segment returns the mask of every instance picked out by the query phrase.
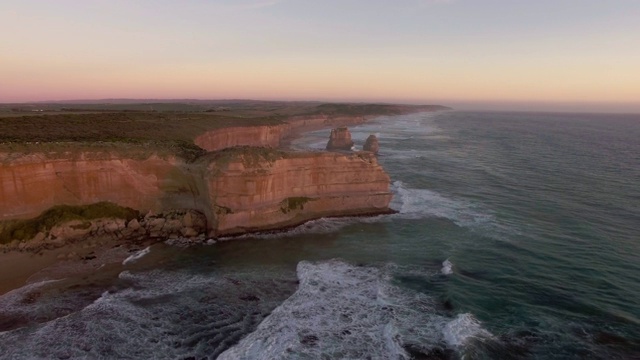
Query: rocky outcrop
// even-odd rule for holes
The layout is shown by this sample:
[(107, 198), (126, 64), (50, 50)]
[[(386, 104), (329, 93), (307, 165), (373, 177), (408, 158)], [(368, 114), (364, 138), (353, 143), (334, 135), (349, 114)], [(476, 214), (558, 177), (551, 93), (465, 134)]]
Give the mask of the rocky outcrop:
[(296, 225), (320, 217), (389, 213), (388, 205), (392, 196), (389, 190), (389, 178), (372, 154), (362, 152), (357, 154), (318, 153), (271, 154), (271, 157), (261, 156), (252, 158), (248, 155), (238, 155), (221, 168), (218, 163), (212, 162), (209, 166), (208, 184), (210, 200), (214, 213), (210, 216), (215, 222), (212, 227), (213, 235), (219, 236), (274, 229)]
[(189, 209), (181, 209), (157, 213), (150, 212), (145, 216), (128, 221), (120, 218), (102, 218), (90, 220), (72, 220), (54, 226), (50, 229), (41, 231), (33, 238), (27, 241), (21, 241), (15, 240), (1, 247), (6, 250), (38, 251), (45, 249), (55, 249), (68, 244), (90, 239), (140, 240), (145, 239), (177, 239), (181, 238), (191, 239), (200, 238), (204, 240), (207, 229), (207, 220), (201, 212)]
[(364, 151), (368, 151), (377, 154), (379, 150), (379, 145), (377, 137), (373, 134), (371, 134), (366, 140), (364, 145), (363, 148)]
[(330, 150), (351, 150), (354, 144), (352, 140), (351, 135), (347, 127), (339, 127), (331, 130), (330, 138), (325, 149)]

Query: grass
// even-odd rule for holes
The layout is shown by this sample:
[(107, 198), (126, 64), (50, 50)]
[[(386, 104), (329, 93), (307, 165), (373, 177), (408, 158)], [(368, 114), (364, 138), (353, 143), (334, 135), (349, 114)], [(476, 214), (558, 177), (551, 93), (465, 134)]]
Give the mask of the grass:
[(288, 154), (283, 151), (265, 147), (235, 146), (237, 147), (228, 148), (211, 153), (207, 158), (208, 161), (214, 162), (217, 169), (224, 169), (231, 162), (239, 159), (248, 168), (259, 166), (265, 162), (272, 163), (279, 159), (285, 158)]
[[(205, 152), (194, 143), (194, 139), (202, 133), (221, 128), (284, 124), (290, 116), (309, 116), (318, 115), (341, 116), (388, 115), (419, 111), (440, 110), (446, 108), (437, 106), (425, 106), (381, 104), (247, 101), (246, 100), (212, 101), (156, 102), (136, 103), (125, 100), (114, 100), (114, 103), (0, 104), (0, 152), (17, 153), (54, 152), (73, 148), (87, 150), (104, 148), (114, 152), (126, 147), (132, 152), (149, 153), (157, 152), (177, 155), (191, 161)], [(229, 111), (213, 111), (223, 107)]]
[(100, 202), (95, 204), (80, 206), (61, 205), (50, 208), (37, 217), (32, 219), (20, 220), (13, 220), (0, 222), (0, 243), (8, 243), (14, 240), (28, 240), (33, 238), (40, 232), (46, 232), (58, 225), (74, 220), (83, 221), (76, 228), (86, 228), (90, 225), (89, 220), (104, 218), (110, 218), (125, 219), (129, 221), (139, 216), (139, 212), (133, 209), (121, 206), (108, 202)]
[(298, 210), (303, 210), (306, 203), (313, 199), (312, 198), (306, 197), (290, 197), (283, 200), (280, 204), (280, 210), (285, 214), (291, 211)]
[(112, 151), (118, 151), (122, 146), (145, 152), (163, 152), (177, 155), (191, 161), (205, 152), (192, 141), (200, 134), (214, 129), (237, 126), (274, 125), (283, 123), (280, 117), (270, 116), (251, 118), (229, 117), (206, 113), (157, 113), (135, 112), (119, 112), (113, 113), (39, 115), (16, 117), (0, 117), (0, 151), (29, 153), (34, 152), (50, 152), (56, 149), (67, 149), (106, 148)]

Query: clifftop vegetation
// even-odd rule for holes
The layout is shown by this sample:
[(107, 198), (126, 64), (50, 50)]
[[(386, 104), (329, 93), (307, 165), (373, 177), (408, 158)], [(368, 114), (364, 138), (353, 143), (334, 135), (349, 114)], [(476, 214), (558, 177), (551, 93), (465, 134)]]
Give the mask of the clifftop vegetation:
[(222, 128), (283, 124), (292, 116), (310, 116), (317, 115), (340, 116), (389, 115), (411, 112), (443, 110), (448, 108), (435, 105), (422, 106), (383, 104), (250, 101), (246, 100), (224, 101), (203, 101), (138, 103), (124, 100), (111, 103), (90, 103), (86, 102), (41, 104), (12, 104), (0, 105), (0, 152), (54, 152), (61, 149), (91, 150), (92, 149), (146, 153), (155, 152), (174, 154), (187, 159), (195, 159), (205, 151), (194, 144), (194, 139), (204, 132)]

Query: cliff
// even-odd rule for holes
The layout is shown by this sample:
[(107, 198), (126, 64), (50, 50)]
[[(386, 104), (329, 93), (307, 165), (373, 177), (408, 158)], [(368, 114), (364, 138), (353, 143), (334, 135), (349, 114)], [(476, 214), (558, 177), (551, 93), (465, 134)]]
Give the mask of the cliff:
[(288, 153), (262, 148), (241, 147), (211, 153), (190, 164), (178, 158), (152, 156), (146, 159), (120, 158), (113, 154), (82, 153), (74, 157), (53, 159), (40, 155), (10, 156), (4, 153), (0, 174), (0, 220), (26, 219), (35, 217), (48, 209), (61, 204), (80, 206), (106, 201), (137, 210), (142, 214), (165, 212), (176, 209), (189, 209), (205, 214), (209, 236), (216, 236), (274, 229), (298, 224), (318, 217), (385, 213), (391, 197), (389, 190), (389, 178), (371, 154)]
[[(0, 153), (0, 243), (36, 239), (45, 246), (61, 243), (59, 237), (77, 237), (110, 234), (118, 238), (133, 236), (159, 237), (180, 234), (189, 237), (204, 237), (203, 231), (213, 237), (284, 228), (322, 217), (387, 213), (392, 195), (389, 191), (389, 178), (371, 153), (336, 154), (332, 153), (290, 153), (274, 150), (299, 132), (331, 127), (360, 124), (368, 119), (362, 115), (312, 115), (291, 117), (287, 122), (275, 121), (264, 125), (228, 127), (202, 132), (193, 142), (208, 154), (185, 158), (141, 146), (130, 146), (124, 151), (118, 148), (31, 153)], [(105, 220), (116, 215), (83, 217), (86, 207), (104, 202), (136, 211), (139, 217), (113, 223)], [(178, 221), (172, 218), (176, 212), (202, 214), (205, 224), (198, 227), (178, 230)], [(71, 217), (50, 217), (64, 204)], [(37, 228), (25, 232), (30, 223)]]
[(347, 127), (339, 127), (331, 130), (330, 137), (326, 147), (327, 150), (350, 150), (354, 145), (351, 135)]
[(328, 127), (337, 126), (355, 125), (364, 123), (368, 118), (364, 116), (338, 116), (316, 115), (314, 116), (299, 116), (290, 118), (286, 123), (275, 125), (267, 125), (247, 127), (230, 127), (206, 132), (195, 138), (195, 144), (201, 148), (210, 151), (216, 151), (236, 146), (245, 146), (268, 147), (276, 148), (282, 146), (286, 140), (301, 132), (317, 130)]
[(212, 161), (208, 167), (208, 181), (209, 199), (216, 214), (208, 216), (216, 221), (212, 227), (216, 235), (224, 235), (280, 228), (295, 225), (320, 217), (388, 213), (388, 205), (392, 196), (389, 190), (389, 178), (371, 153), (360, 153), (347, 155), (332, 153), (288, 153), (268, 152), (261, 154), (241, 154), (233, 156), (232, 160), (221, 166), (220, 162)]
[(372, 134), (367, 138), (363, 147), (363, 150), (366, 151), (373, 152), (371, 153), (377, 154), (379, 150), (379, 144), (378, 140), (376, 136)]
[(197, 179), (189, 174), (189, 167), (183, 160), (174, 157), (164, 158), (153, 156), (144, 159), (126, 158), (110, 153), (81, 153), (73, 156), (52, 159), (40, 154), (25, 155), (23, 156), (0, 154), (0, 220), (35, 217), (45, 210), (59, 204), (74, 205), (84, 205), (104, 201), (108, 201), (124, 206), (145, 211), (151, 210), (158, 211), (171, 208), (196, 208), (200, 194)]

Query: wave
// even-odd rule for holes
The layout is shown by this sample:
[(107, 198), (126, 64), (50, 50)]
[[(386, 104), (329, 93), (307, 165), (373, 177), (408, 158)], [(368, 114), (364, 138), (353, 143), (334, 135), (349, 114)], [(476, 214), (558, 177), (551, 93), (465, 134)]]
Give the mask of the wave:
[[(213, 358), (236, 342), (243, 336), (253, 331), (267, 314), (294, 292), (296, 284), (291, 276), (271, 271), (269, 277), (264, 276), (264, 269), (200, 274), (191, 269), (167, 271), (157, 270), (145, 272), (125, 271), (119, 274), (118, 286), (102, 290), (85, 306), (63, 316), (25, 325), (0, 333), (0, 359), (35, 358)], [(68, 299), (54, 292), (35, 300), (34, 306), (68, 308)], [(21, 296), (15, 301), (15, 305), (27, 311), (31, 309), (21, 302)], [(0, 324), (4, 319), (7, 311), (3, 307), (0, 311)], [(25, 288), (21, 292), (32, 292), (33, 287)]]
[(296, 236), (310, 234), (324, 234), (335, 233), (348, 226), (361, 223), (373, 223), (389, 221), (388, 215), (378, 215), (369, 217), (350, 217), (328, 218), (323, 218), (312, 220), (298, 226), (282, 231), (265, 232), (231, 237), (222, 237), (218, 239), (221, 241), (226, 241), (238, 239), (256, 238), (265, 239), (271, 239)]
[(267, 239), (298, 236), (308, 234), (325, 234), (338, 232), (346, 227), (358, 224), (390, 222), (396, 219), (417, 219), (437, 217), (449, 219), (459, 226), (473, 227), (491, 222), (494, 217), (490, 214), (477, 211), (475, 206), (461, 200), (455, 200), (441, 195), (432, 190), (407, 188), (402, 181), (395, 181), (390, 188), (394, 195), (389, 207), (398, 212), (397, 214), (362, 217), (321, 218), (316, 220), (312, 220), (293, 228), (282, 231), (278, 231), (244, 235), (233, 237), (223, 237), (218, 240), (223, 241), (246, 238), (254, 238)]
[(439, 217), (448, 219), (460, 226), (465, 226), (469, 227), (485, 223), (493, 220), (493, 216), (487, 211), (479, 211), (475, 205), (463, 200), (448, 198), (434, 191), (423, 189), (415, 189), (406, 187), (402, 181), (395, 181), (392, 185), (392, 190), (395, 195), (390, 206), (395, 210), (399, 211), (402, 217), (409, 218)]
[(437, 313), (435, 301), (427, 295), (393, 285), (392, 278), (386, 268), (355, 266), (339, 260), (331, 260), (317, 263), (302, 261), (297, 266), (299, 285), (298, 290), (277, 308), (250, 334), (233, 347), (221, 354), (219, 360), (230, 359), (342, 358), (398, 359), (411, 357), (407, 351), (418, 352), (425, 354), (447, 348), (463, 353), (470, 339), (491, 335), (469, 314), (461, 314), (453, 320)]
[(443, 275), (449, 275), (453, 274), (453, 263), (451, 262), (447, 259), (442, 263), (442, 267), (441, 272)]
[(150, 245), (149, 247), (146, 248), (133, 254), (125, 259), (122, 263), (122, 265), (126, 265), (137, 261), (146, 255), (150, 253), (151, 249)]

